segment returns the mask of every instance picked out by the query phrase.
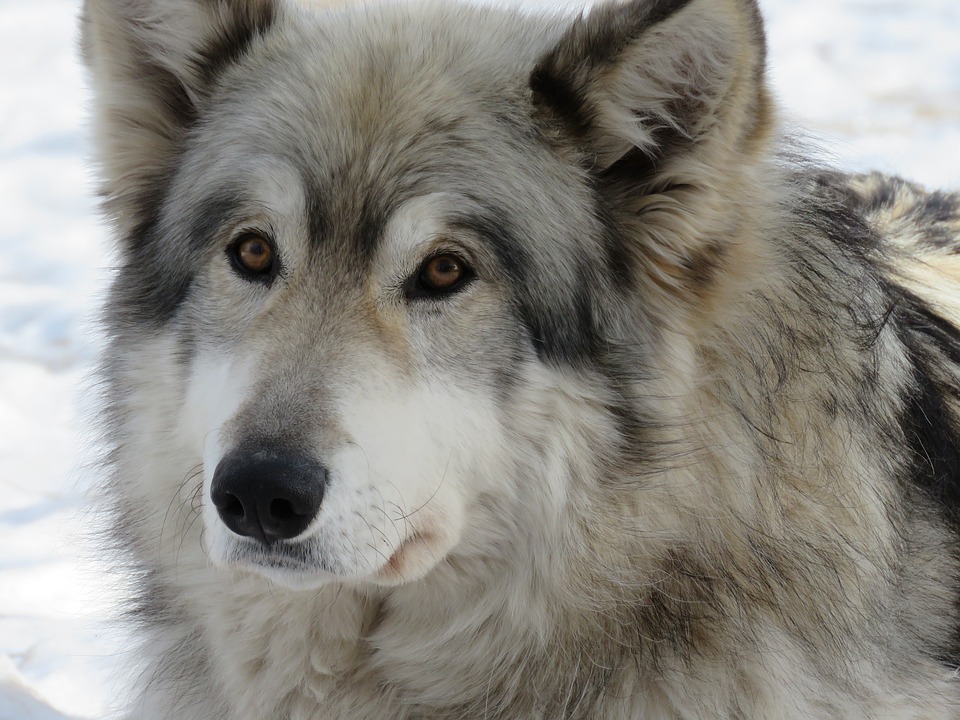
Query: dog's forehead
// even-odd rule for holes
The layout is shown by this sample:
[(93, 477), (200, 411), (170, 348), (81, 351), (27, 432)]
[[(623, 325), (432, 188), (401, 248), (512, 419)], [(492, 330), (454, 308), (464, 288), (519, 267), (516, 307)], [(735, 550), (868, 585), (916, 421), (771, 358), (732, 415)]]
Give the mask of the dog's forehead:
[[(226, 173), (241, 186), (251, 157), (273, 157), (292, 169), (307, 198), (312, 240), (353, 238), (363, 247), (374, 248), (393, 212), (415, 197), (454, 192), (473, 200), (472, 207), (495, 209), (499, 215), (517, 207), (517, 214), (537, 219), (539, 227), (549, 228), (557, 215), (548, 209), (554, 202), (532, 178), (556, 175), (557, 161), (540, 137), (533, 118), (527, 77), (538, 56), (537, 46), (546, 42), (543, 28), (527, 33), (505, 25), (495, 14), (461, 9), (468, 17), (438, 13), (414, 16), (394, 8), (383, 9), (379, 22), (359, 22), (350, 15), (293, 17), (223, 80), (208, 121), (198, 131), (195, 149), (207, 155), (190, 164), (207, 177)], [(581, 189), (572, 184), (561, 193), (566, 203)]]
[(378, 151), (423, 150), (418, 141), (445, 140), (449, 152), (478, 139), (496, 143), (498, 123), (517, 123), (529, 105), (528, 76), (536, 61), (543, 31), (527, 34), (505, 26), (497, 16), (460, 7), (457, 13), (384, 7), (364, 9), (360, 19), (353, 13), (294, 15), (269, 33), (253, 51), (226, 74), (218, 99), (235, 112), (217, 112), (217, 132), (238, 131), (253, 142), (275, 144), (285, 151), (296, 145), (332, 167)]

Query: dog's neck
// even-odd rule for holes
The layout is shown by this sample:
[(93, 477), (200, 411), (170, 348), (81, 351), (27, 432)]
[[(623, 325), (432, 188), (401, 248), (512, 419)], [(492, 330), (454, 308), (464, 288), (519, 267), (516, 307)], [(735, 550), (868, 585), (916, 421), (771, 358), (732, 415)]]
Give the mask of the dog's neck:
[[(531, 571), (530, 562), (516, 550), (515, 561), (491, 560), (487, 568), (466, 575), (453, 557), (421, 580), (390, 589), (332, 584), (313, 591), (285, 591), (248, 576), (235, 576), (236, 590), (224, 593), (218, 606), (208, 608), (211, 650), (226, 664), (236, 663), (217, 678), (229, 703), (254, 717), (275, 707), (302, 708), (350, 709), (353, 717), (384, 717), (384, 707), (409, 708), (410, 717), (440, 717), (454, 709), (468, 717), (519, 718), (554, 707), (559, 711), (571, 702), (592, 703), (599, 697), (585, 697), (586, 688), (608, 687), (613, 680), (615, 658), (604, 657), (617, 642), (595, 643), (597, 624), (610, 625), (611, 618), (572, 613), (578, 601), (571, 595), (569, 609), (557, 604), (556, 598), (576, 592), (572, 578), (564, 589), (555, 586), (564, 581)], [(549, 581), (554, 587), (539, 587)]]

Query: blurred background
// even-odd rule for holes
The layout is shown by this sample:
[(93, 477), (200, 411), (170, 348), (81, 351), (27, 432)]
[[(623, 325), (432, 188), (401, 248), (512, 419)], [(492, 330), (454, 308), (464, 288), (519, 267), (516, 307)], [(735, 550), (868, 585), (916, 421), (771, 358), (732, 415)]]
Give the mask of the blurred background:
[[(96, 410), (91, 372), (101, 344), (95, 320), (112, 264), (107, 234), (96, 213), (85, 122), (87, 95), (76, 51), (78, 0), (0, 0), (0, 529), (0, 720), (54, 720), (104, 717), (117, 693), (117, 652), (127, 644), (110, 615), (120, 586), (108, 567), (98, 564), (87, 540), (94, 518), (80, 512), (95, 478), (96, 439), (90, 425)], [(960, 4), (955, 0), (759, 0), (768, 22), (770, 79), (790, 124), (805, 128), (826, 163), (850, 170), (878, 169), (901, 174), (928, 185), (960, 188)], [(577, 7), (567, 0), (557, 7)]]

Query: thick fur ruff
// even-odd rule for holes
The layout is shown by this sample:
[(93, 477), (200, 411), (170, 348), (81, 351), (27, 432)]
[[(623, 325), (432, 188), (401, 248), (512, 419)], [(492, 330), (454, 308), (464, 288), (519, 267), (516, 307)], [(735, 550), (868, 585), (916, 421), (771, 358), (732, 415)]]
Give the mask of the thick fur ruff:
[(116, 538), (138, 584), (143, 667), (127, 717), (149, 720), (777, 720), (960, 720), (960, 198), (882, 176), (853, 177), (815, 169), (785, 143), (765, 86), (763, 25), (753, 0), (637, 0), (599, 6), (577, 19), (448, 5), (319, 7), (278, 0), (86, 0), (82, 49), (92, 77), (105, 212), (114, 224), (121, 260), (107, 310), (108, 482)]

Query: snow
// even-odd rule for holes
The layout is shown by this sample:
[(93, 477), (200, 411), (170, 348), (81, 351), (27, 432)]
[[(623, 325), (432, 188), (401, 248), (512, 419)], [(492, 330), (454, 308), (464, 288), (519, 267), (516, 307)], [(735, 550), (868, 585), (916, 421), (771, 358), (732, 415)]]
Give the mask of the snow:
[(916, 0), (907, 3), (890, 0), (760, 0), (768, 25), (771, 77), (778, 98), (802, 125), (815, 133), (840, 167), (860, 170), (877, 169), (910, 177), (930, 186), (960, 187), (960, 4), (952, 0)]
[[(117, 654), (130, 643), (114, 618), (117, 580), (96, 558), (95, 517), (80, 512), (95, 476), (96, 441), (89, 426), (96, 407), (89, 375), (100, 345), (95, 318), (112, 263), (105, 231), (95, 212), (85, 121), (86, 91), (75, 53), (77, 0), (0, 0), (0, 313), (0, 720), (56, 720), (105, 717), (119, 690)], [(813, 132), (828, 156), (849, 170), (875, 168), (897, 172), (934, 186), (960, 186), (960, 4), (954, 0), (761, 0), (768, 22), (772, 83), (790, 118)]]

